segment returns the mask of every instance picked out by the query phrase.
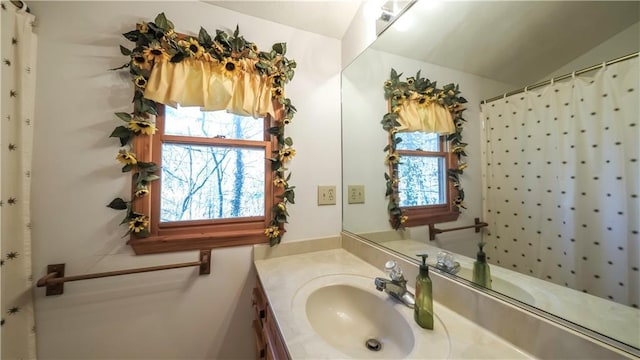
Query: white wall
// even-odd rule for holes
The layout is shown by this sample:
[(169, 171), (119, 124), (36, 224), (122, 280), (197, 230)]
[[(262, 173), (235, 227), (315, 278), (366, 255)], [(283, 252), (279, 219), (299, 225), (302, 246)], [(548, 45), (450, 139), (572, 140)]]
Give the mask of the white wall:
[[(365, 204), (345, 204), (343, 215), (344, 228), (356, 233), (390, 230), (386, 206), (384, 173), (388, 170), (384, 164), (385, 153), (383, 149), (387, 142), (387, 134), (382, 128), (380, 122), (387, 111), (382, 85), (389, 78), (391, 68), (403, 74), (402, 78), (415, 75), (421, 69), (421, 76), (426, 77), (442, 86), (452, 82), (460, 85), (461, 94), (469, 101), (464, 116), (467, 121), (463, 133), (464, 141), (468, 143), (467, 150), (469, 167), (465, 171), (461, 181), (465, 191), (467, 210), (463, 210), (457, 222), (445, 225), (445, 227), (472, 225), (475, 217), (482, 217), (481, 190), (481, 169), (480, 136), (481, 128), (479, 106), (481, 100), (510, 89), (510, 85), (440, 66), (399, 56), (369, 48), (352, 63), (343, 73), (343, 163), (344, 193), (348, 184), (365, 185)], [(475, 254), (476, 234), (470, 230), (438, 235), (438, 245), (468, 256)], [(428, 239), (426, 227), (411, 228), (411, 239)]]
[(607, 61), (636, 52), (640, 50), (640, 21), (610, 38), (568, 63), (558, 69), (539, 81), (545, 81), (553, 77), (560, 76)]
[(379, 2), (371, 0), (364, 0), (356, 13), (341, 42), (342, 56), (341, 61), (342, 67), (345, 68), (377, 38), (376, 25), (375, 19), (371, 17), (371, 7)]
[[(119, 144), (107, 136), (119, 122), (112, 113), (131, 110), (132, 85), (128, 73), (107, 71), (128, 61), (119, 51), (118, 45), (132, 45), (120, 35), (130, 30), (140, 21), (152, 21), (161, 11), (174, 22), (178, 31), (196, 34), (201, 25), (213, 33), (217, 29), (234, 29), (237, 23), (243, 36), (266, 49), (276, 42), (287, 42), (288, 57), (298, 62), (295, 79), (287, 88), (287, 94), (299, 111), (289, 131), (298, 154), (290, 166), (296, 191), (296, 205), (291, 206), (291, 216), (284, 242), (338, 235), (341, 229), (340, 205), (317, 207), (316, 202), (316, 185), (340, 185), (340, 40), (313, 34), (199, 2), (29, 2), (37, 17), (39, 38), (33, 182), (33, 243), (34, 279), (44, 275), (48, 264), (65, 263), (68, 275), (192, 261), (197, 259), (196, 252), (134, 256), (122, 237), (127, 229), (118, 225), (123, 215), (104, 206), (115, 196), (129, 197), (130, 185), (114, 158)], [(140, 358), (252, 358), (256, 352), (250, 323), (253, 317), (250, 294), (255, 278), (252, 262), (252, 246), (213, 250), (212, 275), (199, 277), (193, 268), (67, 283), (64, 296), (45, 297), (43, 289), (35, 289), (38, 351), (40, 359)]]

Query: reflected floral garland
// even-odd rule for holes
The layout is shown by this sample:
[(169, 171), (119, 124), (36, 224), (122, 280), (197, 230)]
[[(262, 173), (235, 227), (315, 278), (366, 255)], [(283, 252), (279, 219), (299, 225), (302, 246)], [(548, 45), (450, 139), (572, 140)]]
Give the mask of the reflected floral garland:
[(452, 115), (455, 126), (455, 132), (448, 135), (446, 139), (451, 143), (451, 151), (457, 156), (457, 166), (447, 170), (447, 175), (458, 192), (453, 202), (454, 207), (466, 209), (464, 202), (465, 194), (460, 182), (460, 177), (468, 164), (461, 158), (467, 156), (465, 148), (468, 144), (463, 142), (462, 135), (463, 127), (466, 121), (463, 117), (465, 98), (460, 96), (459, 86), (452, 83), (445, 86), (441, 89), (437, 88), (436, 82), (432, 82), (428, 79), (421, 77), (420, 71), (413, 77), (408, 77), (405, 82), (400, 80), (402, 73), (398, 74), (393, 68), (390, 74), (390, 79), (384, 82), (384, 96), (390, 103), (390, 112), (385, 114), (381, 122), (383, 129), (389, 133), (389, 144), (383, 149), (387, 154), (385, 158), (385, 164), (389, 165), (390, 171), (384, 174), (386, 182), (386, 190), (385, 195), (388, 199), (388, 206), (389, 220), (394, 230), (404, 229), (404, 224), (408, 219), (400, 205), (398, 169), (401, 159), (397, 151), (397, 145), (403, 140), (397, 136), (397, 127), (401, 125), (397, 120), (400, 109), (402, 104), (409, 101), (414, 101), (421, 105), (435, 103), (446, 108)]
[(249, 69), (272, 80), (272, 98), (277, 100), (282, 106), (284, 115), (282, 119), (276, 119), (276, 124), (268, 129), (270, 135), (276, 138), (278, 147), (270, 158), (271, 168), (275, 175), (274, 186), (280, 189), (279, 201), (272, 209), (272, 216), (263, 234), (268, 238), (271, 246), (280, 243), (288, 216), (287, 204), (295, 204), (295, 187), (289, 184), (291, 174), (285, 166), (296, 154), (291, 137), (285, 137), (285, 126), (291, 123), (296, 111), (290, 99), (284, 97), (284, 85), (293, 78), (296, 62), (285, 57), (286, 43), (275, 43), (269, 52), (259, 51), (256, 45), (240, 36), (238, 26), (233, 34), (217, 29), (213, 38), (201, 27), (197, 37), (179, 36), (174, 30), (174, 24), (161, 13), (152, 22), (136, 24), (136, 29), (122, 35), (136, 44), (132, 50), (120, 45), (121, 54), (131, 57), (128, 63), (111, 70), (128, 69), (134, 84), (133, 113), (118, 112), (114, 114), (126, 123), (115, 128), (110, 136), (120, 140), (120, 148), (115, 158), (123, 165), (122, 173), (133, 171), (132, 180), (134, 184), (132, 199), (127, 201), (117, 197), (106, 206), (118, 210), (126, 210), (127, 214), (121, 223), (129, 226), (125, 236), (148, 237), (150, 220), (148, 215), (133, 211), (133, 202), (149, 194), (148, 184), (160, 178), (156, 173), (160, 169), (155, 163), (138, 161), (133, 146), (133, 137), (153, 135), (156, 130), (153, 118), (157, 114), (155, 101), (144, 98), (144, 91), (155, 63), (168, 60), (175, 63), (190, 59), (219, 64), (226, 76), (233, 76), (237, 73), (247, 71), (240, 64), (255, 63), (255, 69)]

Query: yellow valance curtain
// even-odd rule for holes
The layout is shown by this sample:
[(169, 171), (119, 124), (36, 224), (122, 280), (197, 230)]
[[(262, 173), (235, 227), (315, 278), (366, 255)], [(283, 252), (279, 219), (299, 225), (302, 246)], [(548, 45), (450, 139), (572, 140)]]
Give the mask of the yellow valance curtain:
[(144, 92), (144, 97), (159, 103), (175, 106), (178, 104), (182, 106), (198, 106), (208, 111), (225, 110), (236, 114), (258, 118), (268, 115), (275, 116), (272, 100), (272, 81), (266, 75), (261, 75), (255, 71), (255, 61), (248, 59), (240, 59), (231, 64), (195, 59), (186, 59), (177, 63), (173, 63), (166, 59), (154, 64)]
[(413, 100), (404, 101), (395, 111), (399, 114), (397, 120), (400, 125), (395, 128), (400, 132), (412, 132), (419, 131), (427, 133), (437, 133), (443, 135), (455, 133), (456, 129), (451, 112), (446, 107), (433, 102), (426, 104), (421, 104), (419, 100)]

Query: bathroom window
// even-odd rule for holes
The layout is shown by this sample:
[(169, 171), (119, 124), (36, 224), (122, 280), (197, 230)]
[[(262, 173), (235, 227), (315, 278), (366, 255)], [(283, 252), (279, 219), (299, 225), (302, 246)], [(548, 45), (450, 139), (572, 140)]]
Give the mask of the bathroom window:
[(456, 220), (458, 215), (457, 209), (452, 204), (455, 190), (447, 175), (447, 169), (455, 166), (455, 158), (448, 148), (448, 143), (445, 136), (434, 133), (417, 132), (396, 133), (396, 137), (401, 139), (396, 148), (401, 160), (397, 168), (399, 181), (398, 192), (401, 207), (407, 217), (406, 226), (414, 226)]
[(275, 198), (271, 166), (268, 159), (276, 145), (268, 132), (271, 122), (270, 117), (259, 119), (232, 114), (225, 111), (202, 111), (197, 107), (174, 107), (159, 105), (156, 121), (157, 130), (147, 146), (135, 146), (139, 149), (149, 149), (150, 160), (158, 165), (160, 179), (151, 184), (148, 204), (151, 216), (150, 237), (141, 239), (133, 239), (129, 241), (137, 253), (160, 252), (263, 243), (269, 241), (264, 234)]

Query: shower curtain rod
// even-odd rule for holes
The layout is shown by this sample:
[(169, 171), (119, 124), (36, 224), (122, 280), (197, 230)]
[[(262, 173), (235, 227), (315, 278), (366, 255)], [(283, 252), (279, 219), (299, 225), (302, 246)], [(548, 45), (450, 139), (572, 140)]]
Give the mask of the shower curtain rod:
[[(560, 76), (552, 78), (551, 79), (512, 91), (506, 93), (489, 99), (483, 100), (479, 103), (485, 104), (501, 99), (505, 97), (510, 96), (521, 93), (525, 91), (525, 89), (529, 90), (550, 84), (553, 82), (565, 79), (573, 76), (578, 75), (595, 70), (603, 66), (603, 64), (601, 63), (570, 73)], [(639, 56), (640, 52), (635, 52), (606, 62), (605, 65), (606, 66), (619, 62), (634, 58)]]

